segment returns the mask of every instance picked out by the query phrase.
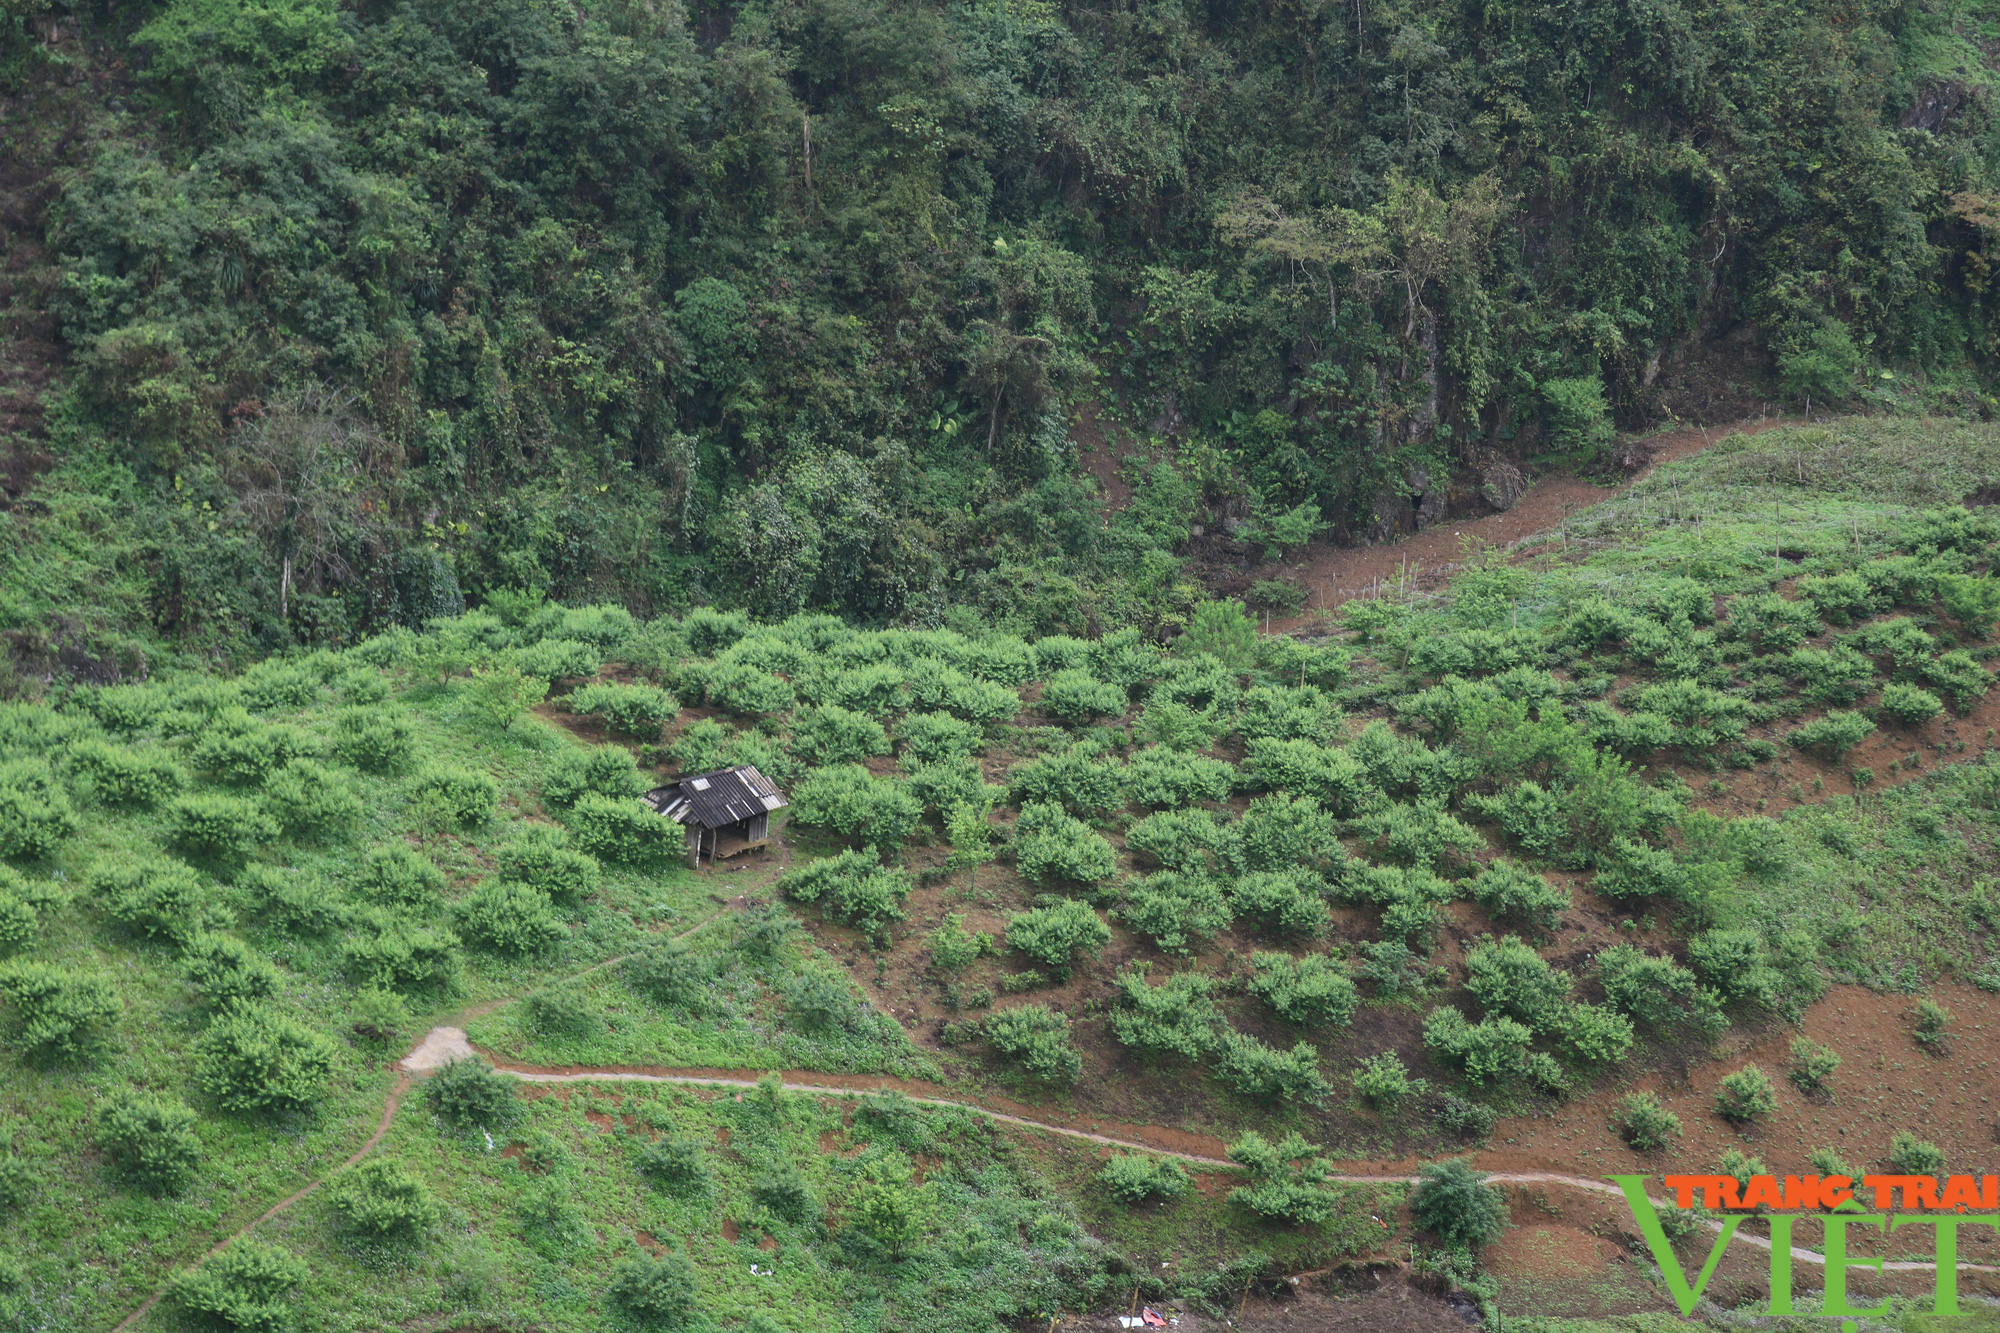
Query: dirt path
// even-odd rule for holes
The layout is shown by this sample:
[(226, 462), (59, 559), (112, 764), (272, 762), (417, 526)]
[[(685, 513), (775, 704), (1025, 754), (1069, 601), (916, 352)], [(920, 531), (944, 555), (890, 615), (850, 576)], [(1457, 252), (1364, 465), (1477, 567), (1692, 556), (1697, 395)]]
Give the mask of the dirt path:
[[(1388, 544), (1348, 548), (1318, 543), (1306, 547), (1304, 563), (1257, 571), (1259, 578), (1290, 572), (1305, 585), (1308, 605), (1314, 611), (1330, 609), (1354, 597), (1368, 595), (1400, 580), (1433, 580), (1456, 569), (1469, 545), (1509, 546), (1536, 534), (1558, 529), (1573, 513), (1618, 495), (1662, 463), (1689, 457), (1732, 435), (1751, 435), (1782, 426), (1804, 423), (1787, 418), (1756, 418), (1706, 429), (1687, 428), (1645, 439), (1649, 461), (1621, 486), (1604, 487), (1573, 477), (1553, 474), (1538, 481), (1508, 510), (1478, 518), (1443, 522)], [(1313, 622), (1312, 614), (1271, 621), (1272, 631), (1291, 631)]]

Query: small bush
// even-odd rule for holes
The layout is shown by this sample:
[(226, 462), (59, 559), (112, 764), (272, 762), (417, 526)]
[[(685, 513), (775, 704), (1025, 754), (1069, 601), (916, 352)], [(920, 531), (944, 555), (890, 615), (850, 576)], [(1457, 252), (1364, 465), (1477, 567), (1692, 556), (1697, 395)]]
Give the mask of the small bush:
[(1424, 1043), (1439, 1059), (1459, 1067), (1469, 1080), (1482, 1084), (1517, 1073), (1525, 1060), (1532, 1031), (1509, 1017), (1491, 1016), (1474, 1025), (1455, 1009), (1441, 1008), (1432, 1011), (1424, 1025)]
[(1497, 1121), (1497, 1114), (1491, 1106), (1446, 1094), (1438, 1120), (1445, 1128), (1470, 1140), (1483, 1140), (1491, 1134)]
[(187, 865), (161, 857), (114, 864), (101, 863), (92, 867), (87, 883), (110, 917), (138, 935), (182, 945), (195, 936), (212, 912), (208, 891), (199, 875)]
[(277, 988), (279, 974), (272, 963), (241, 940), (229, 935), (202, 933), (192, 940), (182, 958), (183, 973), (209, 1006), (219, 1008), (270, 996)]
[(408, 1006), (400, 996), (391, 991), (369, 988), (358, 991), (349, 1005), (350, 1027), (356, 1035), (381, 1045), (391, 1045), (409, 1027), (410, 1017)]
[(78, 1061), (94, 1056), (107, 1048), (123, 1009), (109, 981), (100, 976), (40, 962), (18, 961), (0, 966), (0, 995), (6, 998), (13, 1013), (13, 1042), (29, 1060), (39, 1063)]
[(363, 771), (381, 774), (397, 771), (406, 764), (414, 751), (415, 729), (412, 723), (400, 713), (377, 708), (349, 708), (335, 715), (331, 730), (333, 752), (341, 760)]
[(453, 907), (460, 932), (470, 943), (497, 953), (518, 956), (549, 948), (567, 937), (568, 931), (553, 909), (548, 895), (531, 886), (506, 880), (488, 880)]
[(155, 806), (167, 800), (187, 786), (188, 774), (166, 750), (116, 745), (93, 739), (74, 741), (67, 754), (72, 765), (89, 780), (95, 798), (103, 804)]
[(1131, 826), (1126, 835), (1127, 848), (1171, 869), (1188, 869), (1206, 865), (1225, 844), (1227, 837), (1213, 814), (1201, 809), (1163, 811), (1138, 821)]
[(256, 800), (217, 792), (200, 792), (176, 798), (167, 808), (168, 845), (184, 855), (223, 862), (240, 862), (247, 859), (259, 845), (276, 837), (280, 830)]
[(611, 731), (643, 741), (657, 742), (663, 729), (680, 711), (679, 701), (665, 691), (650, 685), (638, 684), (595, 683), (574, 691), (567, 697), (566, 706), (571, 713), (601, 717)]
[(1893, 1137), (1887, 1161), (1899, 1174), (1936, 1177), (1944, 1173), (1945, 1157), (1937, 1145), (1919, 1139), (1906, 1131), (1897, 1131)]
[(824, 917), (844, 921), (869, 934), (879, 934), (891, 924), (904, 919), (903, 905), (914, 885), (909, 871), (881, 865), (872, 846), (808, 863), (785, 873), (779, 880), (780, 890), (793, 901), (819, 903)]
[(499, 794), (497, 784), (486, 774), (463, 769), (439, 767), (421, 772), (410, 788), (411, 805), (421, 823), (431, 827), (477, 828), (492, 819)]
[(810, 969), (792, 976), (782, 985), (786, 1020), (795, 1030), (812, 1033), (852, 1027), (857, 1012), (851, 988), (845, 975)]
[(1776, 1098), (1771, 1079), (1756, 1065), (1747, 1065), (1742, 1069), (1721, 1079), (1714, 1097), (1714, 1106), (1717, 1114), (1730, 1121), (1743, 1123), (1768, 1115), (1776, 1109)]
[(354, 921), (358, 931), (341, 944), (345, 968), (355, 985), (410, 988), (448, 983), (457, 966), (456, 952), (462, 941), (449, 930), (409, 926), (374, 908)]
[(753, 1176), (749, 1192), (753, 1204), (783, 1221), (802, 1223), (818, 1211), (819, 1204), (806, 1180), (788, 1162), (780, 1161)]
[(194, 1131), (196, 1113), (178, 1100), (148, 1097), (128, 1091), (119, 1091), (99, 1107), (95, 1120), (94, 1143), (106, 1156), (116, 1175), (154, 1196), (178, 1193), (193, 1181), (202, 1146)]
[(574, 909), (598, 890), (602, 870), (596, 858), (570, 848), (564, 830), (529, 825), (502, 847), (497, 857), (500, 878), (539, 890), (560, 906)]
[(1919, 1002), (1915, 1012), (1915, 1040), (1921, 1045), (1935, 1053), (1941, 1050), (1944, 1044), (1945, 1030), (1954, 1017), (1948, 1010), (1928, 998)]
[(1824, 1178), (1836, 1176), (1846, 1177), (1850, 1182), (1858, 1180), (1861, 1174), (1858, 1170), (1850, 1165), (1832, 1148), (1822, 1148), (1811, 1152), (1807, 1163)]
[(993, 951), (994, 942), (991, 935), (964, 930), (962, 914), (947, 914), (940, 925), (928, 937), (929, 951), (932, 967), (941, 972), (955, 972), (969, 965), (982, 955)]
[(1449, 1245), (1476, 1250), (1498, 1238), (1508, 1225), (1508, 1212), (1503, 1194), (1486, 1184), (1486, 1176), (1459, 1159), (1426, 1164), (1420, 1168), (1419, 1181), (1409, 1200), (1413, 1223)]
[(1824, 1091), (1828, 1080), (1841, 1064), (1841, 1057), (1830, 1048), (1809, 1038), (1801, 1036), (1794, 1039), (1790, 1047), (1792, 1067), (1788, 1073), (1789, 1080), (1801, 1091), (1809, 1094)]
[(1219, 1017), (1213, 1001), (1214, 979), (1197, 972), (1178, 972), (1155, 987), (1144, 980), (1144, 968), (1134, 967), (1122, 971), (1116, 980), (1120, 1002), (1110, 1015), (1112, 1030), (1121, 1044), (1154, 1056), (1175, 1056), (1190, 1062), (1204, 1057), (1217, 1046)]
[(1944, 705), (1937, 696), (1917, 686), (1899, 682), (1892, 682), (1883, 686), (1881, 693), (1881, 711), (1903, 727), (1912, 728), (1919, 726), (1943, 713)]
[(425, 1081), (421, 1094), (430, 1108), (444, 1123), (455, 1128), (497, 1129), (513, 1123), (521, 1109), (518, 1081), (501, 1074), (476, 1056), (450, 1060)]
[(1149, 876), (1130, 889), (1118, 914), (1130, 929), (1151, 938), (1162, 951), (1185, 954), (1230, 926), (1233, 916), (1218, 882), (1202, 874), (1168, 872)]
[(1786, 733), (1785, 738), (1794, 748), (1817, 753), (1835, 762), (1840, 762), (1847, 753), (1876, 730), (1875, 725), (1858, 713), (1835, 710)]
[(1343, 963), (1317, 952), (1296, 958), (1283, 953), (1256, 953), (1252, 960), (1257, 972), (1247, 985), (1250, 992), (1265, 1000), (1284, 1020), (1304, 1026), (1347, 1026), (1359, 1005), (1359, 992)]
[(1504, 1014), (1540, 1031), (1552, 1026), (1567, 1004), (1572, 982), (1568, 974), (1552, 968), (1532, 947), (1511, 935), (1497, 942), (1487, 940), (1474, 947), (1467, 956), (1467, 988), (1488, 1012)]
[(677, 855), (686, 844), (683, 827), (636, 799), (621, 799), (593, 792), (579, 798), (567, 814), (570, 835), (579, 851), (603, 861), (639, 865)]
[(860, 765), (848, 764), (818, 769), (792, 789), (794, 823), (825, 828), (861, 843), (888, 849), (902, 845), (912, 835), (923, 812), (922, 802), (905, 783), (892, 778), (874, 776)]
[(398, 1165), (378, 1158), (365, 1161), (336, 1177), (328, 1195), (346, 1230), (373, 1240), (415, 1240), (442, 1220), (444, 1209), (424, 1183)]
[(607, 1293), (611, 1303), (642, 1328), (657, 1330), (678, 1330), (694, 1322), (699, 1305), (699, 1286), (695, 1269), (684, 1254), (674, 1253), (657, 1259), (636, 1255), (620, 1261), (613, 1269)]
[(1342, 1196), (1331, 1182), (1332, 1171), (1314, 1147), (1295, 1132), (1274, 1144), (1254, 1131), (1247, 1131), (1228, 1147), (1228, 1156), (1245, 1167), (1254, 1183), (1231, 1191), (1229, 1201), (1261, 1216), (1297, 1226), (1320, 1225), (1336, 1216)]
[(1039, 707), (1045, 712), (1074, 725), (1082, 725), (1100, 717), (1123, 717), (1128, 705), (1126, 691), (1121, 687), (1098, 679), (1087, 671), (1073, 668), (1057, 671), (1045, 681)]
[(1124, 777), (1117, 765), (1102, 760), (1089, 748), (1080, 746), (1059, 754), (1044, 756), (1009, 773), (1010, 798), (1021, 805), (1033, 802), (1055, 803), (1074, 813), (1107, 812), (1121, 808), (1125, 804)]
[(1231, 858), (1239, 870), (1328, 870), (1347, 859), (1338, 838), (1339, 828), (1334, 816), (1309, 799), (1275, 794), (1253, 800), (1236, 826)]
[(643, 1176), (665, 1190), (684, 1197), (708, 1192), (711, 1181), (706, 1152), (702, 1145), (694, 1140), (664, 1136), (640, 1148), (636, 1161), (637, 1168)]
[(265, 783), (263, 798), (267, 812), (283, 832), (302, 839), (332, 839), (353, 829), (360, 821), (364, 812), (363, 800), (350, 779), (310, 759), (294, 759), (275, 771)]
[(1110, 930), (1094, 910), (1078, 900), (1066, 900), (1011, 917), (1006, 930), (1007, 945), (1045, 964), (1059, 982), (1068, 979), (1077, 956), (1095, 957), (1110, 940)]
[(897, 735), (907, 762), (931, 763), (966, 758), (979, 751), (982, 737), (977, 727), (948, 713), (933, 711), (909, 714), (898, 726)]
[(1111, 878), (1117, 870), (1116, 852), (1109, 843), (1086, 825), (1051, 804), (1031, 804), (1023, 808), (1014, 828), (1014, 853), (1017, 866), (1024, 877), (1043, 884), (1095, 884)]
[(792, 686), (777, 675), (739, 663), (718, 666), (708, 680), (708, 695), (712, 702), (732, 714), (740, 716), (763, 717), (775, 716), (791, 709), (796, 702), (796, 694)]
[(585, 1040), (601, 1034), (604, 1029), (604, 1018), (597, 1007), (584, 992), (570, 985), (556, 985), (529, 995), (523, 1007), (526, 1028), (538, 1036), (560, 1040)]
[(1356, 1093), (1364, 1102), (1382, 1112), (1391, 1113), (1410, 1097), (1423, 1091), (1427, 1085), (1424, 1079), (1412, 1079), (1406, 1066), (1394, 1052), (1385, 1052), (1361, 1061), (1351, 1080)]
[(1219, 1048), (1215, 1062), (1216, 1071), (1236, 1092), (1264, 1101), (1302, 1102), (1314, 1105), (1324, 1102), (1334, 1089), (1318, 1071), (1318, 1049), (1301, 1040), (1288, 1052), (1226, 1027), (1219, 1032)]
[(708, 959), (694, 953), (678, 942), (668, 940), (638, 951), (625, 960), (621, 968), (627, 983), (636, 991), (659, 1004), (697, 1010), (704, 1006), (708, 988), (714, 979), (715, 969)]
[(238, 1239), (199, 1265), (176, 1274), (166, 1288), (166, 1299), (197, 1321), (244, 1333), (277, 1333), (292, 1326), (291, 1292), (310, 1278), (309, 1266), (288, 1252), (247, 1239)]
[(1630, 945), (1620, 944), (1600, 952), (1597, 962), (1601, 981), (1612, 1006), (1651, 1027), (1664, 1028), (1688, 1022), (1706, 1031), (1719, 1031), (1723, 1023), (1720, 996), (1701, 986), (1694, 973), (1669, 958), (1649, 956)]
[(256, 1008), (238, 1008), (217, 1018), (198, 1043), (200, 1086), (228, 1110), (304, 1111), (318, 1100), (332, 1071), (336, 1052), (333, 1043), (322, 1034), (278, 1013)]
[(1570, 1004), (1561, 1009), (1560, 1016), (1553, 1021), (1553, 1028), (1560, 1041), (1573, 1058), (1585, 1062), (1608, 1063), (1623, 1059), (1630, 1052), (1635, 1036), (1632, 1020), (1623, 1015), (1604, 1007), (1586, 1004)]
[(789, 744), (792, 753), (801, 760), (816, 765), (845, 764), (890, 752), (888, 733), (873, 717), (835, 705), (820, 705), (802, 710), (793, 719)]
[(8, 891), (5, 874), (0, 874), (0, 955), (12, 954), (27, 946), (38, 936), (39, 914), (31, 903)]
[(559, 809), (571, 807), (586, 794), (594, 793), (617, 799), (628, 799), (642, 793), (647, 787), (630, 753), (618, 746), (599, 746), (587, 748), (570, 748), (560, 751), (544, 771), (541, 788), (544, 803)]
[(1065, 1085), (1074, 1083), (1081, 1074), (1081, 1057), (1070, 1041), (1070, 1019), (1039, 1004), (1029, 1004), (995, 1011), (984, 1020), (982, 1031), (990, 1045), (996, 1050), (1015, 1059), (1030, 1076), (1048, 1083)]
[(1129, 1205), (1140, 1203), (1150, 1198), (1169, 1202), (1184, 1196), (1191, 1183), (1188, 1173), (1176, 1161), (1133, 1154), (1119, 1154), (1113, 1156), (1099, 1172), (1098, 1179), (1110, 1196), (1119, 1202)]
[(435, 911), (441, 905), (447, 882), (443, 872), (426, 857), (399, 841), (371, 847), (364, 856), (355, 883), (356, 890), (370, 901), (417, 912)]
[(1176, 808), (1206, 801), (1225, 800), (1234, 784), (1235, 770), (1226, 762), (1155, 745), (1138, 751), (1128, 762), (1125, 772), (1126, 790), (1129, 799), (1141, 805), (1162, 808)]
[(1665, 1146), (1671, 1138), (1680, 1136), (1683, 1132), (1679, 1117), (1665, 1108), (1652, 1093), (1634, 1093), (1624, 1097), (1612, 1118), (1612, 1127), (1629, 1146), (1639, 1151), (1651, 1151)]
[(1508, 861), (1495, 859), (1472, 881), (1469, 892), (1472, 899), (1492, 915), (1525, 921), (1546, 930), (1554, 929), (1562, 913), (1572, 905), (1568, 889), (1555, 886), (1542, 876), (1525, 870)]

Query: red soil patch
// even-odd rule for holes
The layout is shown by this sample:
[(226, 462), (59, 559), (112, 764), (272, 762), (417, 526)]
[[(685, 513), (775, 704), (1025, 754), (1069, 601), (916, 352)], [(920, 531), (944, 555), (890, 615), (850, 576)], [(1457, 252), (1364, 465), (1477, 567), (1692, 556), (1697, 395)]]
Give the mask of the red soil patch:
[(779, 1242), (767, 1233), (762, 1235), (758, 1245), (759, 1249), (766, 1252), (776, 1252), (779, 1248)]
[(1080, 466), (1097, 481), (1103, 500), (1102, 508), (1107, 517), (1127, 506), (1132, 496), (1132, 489), (1118, 474), (1118, 466), (1128, 452), (1122, 429), (1115, 425), (1108, 426), (1099, 418), (1097, 402), (1089, 401), (1080, 406), (1071, 428), (1071, 437), (1078, 447)]
[(721, 1225), (721, 1233), (724, 1239), (730, 1243), (735, 1243), (740, 1239), (741, 1229), (737, 1222), (731, 1219), (724, 1219)]
[(641, 1230), (636, 1233), (635, 1238), (638, 1244), (655, 1257), (659, 1257), (665, 1254), (665, 1248), (650, 1231)]
[(731, 1139), (731, 1132), (728, 1126), (718, 1126), (715, 1132), (715, 1141), (718, 1147), (727, 1147)]
[(604, 1133), (611, 1133), (614, 1125), (613, 1118), (609, 1115), (601, 1112), (591, 1111), (584, 1112), (584, 1118)]

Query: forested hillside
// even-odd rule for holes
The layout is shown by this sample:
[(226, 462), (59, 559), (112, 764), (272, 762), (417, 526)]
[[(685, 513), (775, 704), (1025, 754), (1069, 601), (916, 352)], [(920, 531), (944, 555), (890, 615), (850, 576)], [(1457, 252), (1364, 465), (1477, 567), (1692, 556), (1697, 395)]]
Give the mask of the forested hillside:
[[(113, 676), (175, 646), (244, 655), (300, 643), (334, 646), (513, 588), (620, 601), (646, 614), (714, 602), (773, 617), (820, 609), (863, 620), (1084, 633), (1101, 622), (1180, 622), (1200, 590), (1175, 560), (1216, 525), (1275, 554), (1316, 533), (1363, 540), (1513, 496), (1524, 465), (1609, 466), (1610, 423), (1733, 418), (1775, 402), (1983, 411), (1990, 401), (1989, 243), (2000, 222), (1985, 12), (1960, 1), (1847, 4), (1076, 3), (820, 0), (702, 5), (189, 0), (106, 6), (9, 0), (5, 42), (13, 373), (44, 402), (10, 416), (8, 550), (0, 607), (19, 665)], [(1134, 500), (1108, 525), (1076, 457), (1078, 432), (1126, 450)]]

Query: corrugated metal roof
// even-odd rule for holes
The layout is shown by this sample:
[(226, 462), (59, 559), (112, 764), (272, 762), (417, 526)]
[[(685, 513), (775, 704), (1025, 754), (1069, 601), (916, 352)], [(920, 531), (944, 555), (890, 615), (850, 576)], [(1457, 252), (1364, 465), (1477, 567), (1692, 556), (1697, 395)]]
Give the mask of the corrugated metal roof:
[(776, 786), (755, 767), (746, 765), (705, 773), (685, 775), (675, 782), (648, 792), (644, 798), (657, 812), (682, 824), (692, 823), (711, 829), (737, 823), (757, 815), (786, 808), (788, 803)]

